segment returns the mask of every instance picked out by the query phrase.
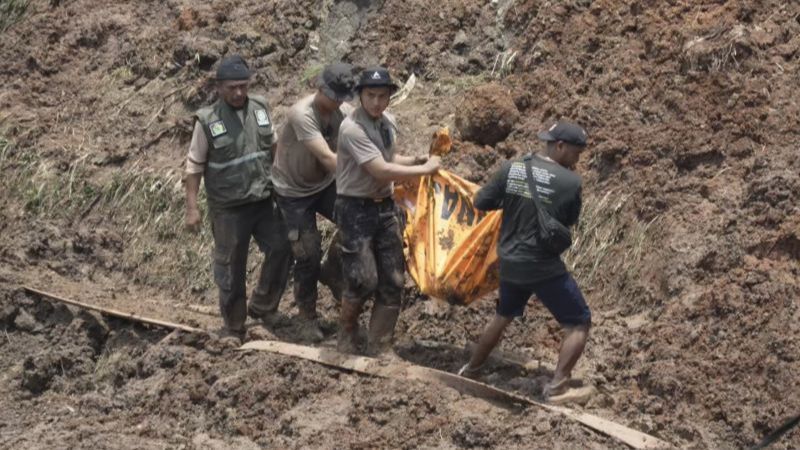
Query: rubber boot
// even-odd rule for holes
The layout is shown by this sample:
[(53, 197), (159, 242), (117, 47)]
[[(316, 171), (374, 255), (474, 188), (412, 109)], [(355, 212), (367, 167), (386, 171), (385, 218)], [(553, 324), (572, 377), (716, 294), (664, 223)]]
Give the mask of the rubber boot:
[(340, 305), (339, 330), (337, 348), (338, 352), (355, 354), (358, 350), (357, 339), (358, 320), (362, 309), (361, 304), (347, 300), (343, 300)]
[(388, 306), (381, 304), (374, 304), (369, 325), (367, 353), (371, 356), (377, 356), (387, 352), (391, 349), (394, 329), (399, 316), (400, 306)]
[(321, 342), (324, 338), (324, 334), (319, 324), (317, 315), (314, 307), (308, 307), (300, 306), (298, 316), (301, 328), (300, 333), (302, 339), (314, 342)]

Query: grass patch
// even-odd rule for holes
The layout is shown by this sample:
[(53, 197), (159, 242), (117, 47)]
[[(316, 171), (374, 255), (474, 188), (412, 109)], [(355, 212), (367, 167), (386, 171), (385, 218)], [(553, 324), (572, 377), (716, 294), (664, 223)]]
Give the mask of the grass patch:
[(616, 191), (610, 191), (600, 198), (589, 196), (584, 198), (583, 209), (580, 220), (573, 233), (574, 242), (564, 258), (568, 268), (584, 286), (601, 289), (612, 279), (618, 284), (614, 287), (620, 290), (637, 279), (641, 268), (643, 254), (647, 246), (652, 243), (660, 216), (648, 222), (633, 220), (623, 214), (623, 210), (629, 199), (629, 196), (620, 196)]
[(502, 79), (508, 76), (513, 71), (515, 62), (518, 52), (510, 49), (499, 53), (496, 57), (493, 64), (490, 76), (497, 79)]
[[(117, 171), (110, 175), (97, 173), (97, 168), (88, 162), (88, 154), (78, 158), (66, 165), (42, 158), (32, 151), (20, 151), (5, 138), (0, 138), (0, 170), (4, 175), (0, 181), (0, 186), (7, 197), (20, 202), (27, 222), (54, 221), (76, 226), (83, 220), (112, 230), (123, 239), (123, 251), (119, 263), (124, 271), (132, 274), (135, 281), (167, 289), (188, 290), (194, 292), (204, 291), (213, 285), (209, 268), (212, 240), (207, 226), (198, 235), (184, 232), (185, 205), (181, 171), (173, 169), (156, 170), (132, 167)], [(201, 210), (206, 211), (205, 195), (201, 188), (199, 201)], [(99, 181), (105, 175), (106, 181)]]
[(476, 75), (467, 75), (456, 77), (441, 78), (437, 83), (443, 88), (447, 89), (449, 88), (458, 91), (464, 91), (471, 88), (488, 82), (491, 78), (488, 74), (483, 73)]
[(0, 0), (0, 33), (4, 32), (12, 26), (21, 20), (27, 11), (29, 4), (28, 0)]
[(110, 75), (114, 80), (119, 81), (125, 82), (131, 80), (135, 75), (132, 69), (128, 66), (120, 66), (112, 71)]
[(318, 76), (323, 72), (324, 66), (320, 64), (314, 64), (304, 69), (299, 82), (301, 87), (304, 88), (309, 87), (315, 85), (315, 81)]

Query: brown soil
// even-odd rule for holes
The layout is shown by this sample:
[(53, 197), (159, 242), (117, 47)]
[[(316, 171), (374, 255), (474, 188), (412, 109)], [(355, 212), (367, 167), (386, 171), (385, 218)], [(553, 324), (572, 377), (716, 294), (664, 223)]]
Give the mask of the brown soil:
[[(439, 125), (453, 126), (471, 89), (488, 82), (507, 92), (520, 117), (506, 135), (477, 145), (462, 134), (444, 164), (472, 181), (484, 182), (501, 162), (538, 145), (534, 134), (562, 116), (586, 125), (591, 145), (579, 168), (584, 180), (584, 216), (596, 215), (598, 228), (582, 229), (570, 260), (595, 315), (592, 338), (577, 371), (600, 391), (583, 409), (656, 435), (683, 448), (739, 448), (749, 446), (800, 409), (797, 374), (800, 369), (800, 159), (800, 106), (795, 98), (800, 66), (800, 4), (780, 1), (607, 1), (545, 2), (526, 0), (422, 2), (418, 0), (229, 2), (33, 1), (23, 20), (3, 33), (0, 49), (0, 132), (14, 144), (3, 153), (0, 204), (0, 393), (0, 446), (21, 448), (494, 447), (617, 448), (619, 444), (560, 417), (534, 409), (508, 410), (433, 386), (363, 377), (284, 357), (239, 353), (213, 338), (166, 337), (165, 333), (38, 301), (23, 294), (18, 286), (28, 284), (87, 302), (211, 329), (219, 325), (218, 317), (199, 313), (198, 305), (213, 310), (215, 293), (208, 281), (209, 234), (188, 240), (164, 213), (181, 204), (179, 177), (189, 137), (192, 111), (214, 98), (208, 79), (215, 62), (226, 53), (241, 52), (257, 72), (253, 91), (267, 95), (280, 123), (287, 106), (308, 90), (305, 82), (321, 63), (341, 58), (363, 65), (385, 62), (401, 80), (414, 72), (420, 80), (408, 99), (396, 108), (407, 152), (422, 154)], [(400, 354), (418, 363), (455, 371), (466, 355), (414, 347), (412, 338), (462, 345), (476, 339), (493, 310), (493, 296), (473, 307), (437, 310), (410, 288), (397, 332)], [(560, 332), (543, 308), (532, 306), (524, 319), (510, 328), (502, 347), (553, 362)], [(531, 396), (546, 372), (497, 367), (489, 382)], [(131, 173), (151, 174), (138, 210), (128, 208), (134, 197), (98, 195)], [(18, 192), (10, 183), (16, 173), (59, 177), (62, 203), (51, 205), (36, 184)], [(278, 330), (251, 329), (250, 338), (295, 339), (289, 293), (281, 309), (291, 318)], [(320, 307), (329, 339), (335, 331), (336, 306), (325, 290)], [(490, 74), (499, 52), (517, 51), (513, 66), (497, 80)], [(794, 429), (774, 448), (800, 448), (800, 431)], [(148, 231), (154, 242), (142, 249), (138, 238)], [(480, 110), (492, 112), (499, 93)], [(153, 218), (140, 227), (134, 213)]]
[(464, 100), (458, 108), (455, 117), (455, 124), (462, 138), (479, 144), (492, 146), (503, 140), (510, 134), (519, 118), (519, 112), (508, 89), (496, 84), (486, 84), (477, 86), (464, 93)]

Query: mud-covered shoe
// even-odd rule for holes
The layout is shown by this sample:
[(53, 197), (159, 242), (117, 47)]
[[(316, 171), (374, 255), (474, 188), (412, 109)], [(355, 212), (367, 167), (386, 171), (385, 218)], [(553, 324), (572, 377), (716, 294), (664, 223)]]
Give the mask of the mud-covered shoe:
[(372, 356), (379, 356), (389, 352), (394, 353), (392, 347), (393, 335), (400, 311), (400, 307), (375, 304), (373, 308), (368, 331), (367, 355)]
[(321, 342), (325, 337), (317, 319), (301, 317), (299, 319), (299, 337), (303, 340), (314, 342)]
[(260, 322), (264, 326), (269, 328), (277, 326), (284, 322), (285, 318), (281, 313), (277, 311), (265, 313), (260, 313), (256, 312), (249, 308), (248, 309), (247, 315), (253, 319)]
[(341, 353), (352, 354), (360, 354), (360, 349), (357, 337), (357, 333), (349, 333), (340, 329), (337, 336), (337, 351)]
[(226, 328), (222, 328), (219, 333), (219, 338), (220, 342), (226, 347), (238, 347), (244, 342), (246, 334), (245, 330), (231, 330)]
[(358, 353), (358, 319), (362, 308), (360, 303), (343, 300), (340, 305), (339, 328), (337, 342), (337, 350), (340, 352), (354, 354)]

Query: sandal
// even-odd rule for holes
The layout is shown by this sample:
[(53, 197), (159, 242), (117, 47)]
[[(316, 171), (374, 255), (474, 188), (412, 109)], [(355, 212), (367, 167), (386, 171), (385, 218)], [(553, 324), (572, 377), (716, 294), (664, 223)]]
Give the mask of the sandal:
[(472, 379), (477, 378), (481, 370), (485, 367), (485, 363), (478, 367), (474, 368), (470, 367), (470, 363), (466, 363), (457, 373), (457, 375)]
[(565, 393), (569, 388), (570, 378), (564, 378), (556, 383), (550, 382), (546, 383), (543, 388), (542, 392), (542, 396), (546, 402), (550, 397), (561, 395)]

